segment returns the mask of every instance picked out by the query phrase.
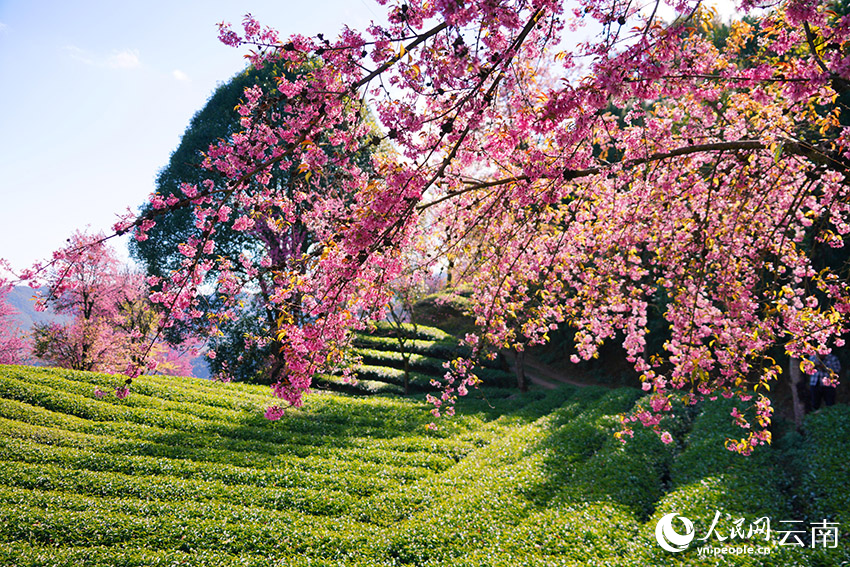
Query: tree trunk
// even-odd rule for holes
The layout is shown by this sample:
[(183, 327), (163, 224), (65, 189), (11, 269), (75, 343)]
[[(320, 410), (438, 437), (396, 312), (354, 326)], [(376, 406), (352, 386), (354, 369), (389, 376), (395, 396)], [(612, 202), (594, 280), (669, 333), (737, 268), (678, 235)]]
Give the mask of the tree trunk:
[(800, 359), (792, 356), (789, 361), (789, 370), (790, 386), (792, 398), (794, 421), (797, 428), (801, 427), (805, 411), (805, 406), (799, 395), (798, 388), (801, 382), (802, 374), (800, 368)]
[(518, 387), (521, 392), (527, 392), (528, 387), (525, 375), (525, 369), (524, 364), (525, 354), (525, 350), (514, 350), (514, 354), (516, 370), (517, 383)]
[(407, 353), (403, 355), (404, 371), (404, 395), (409, 395), (409, 365), (410, 355), (411, 354)]

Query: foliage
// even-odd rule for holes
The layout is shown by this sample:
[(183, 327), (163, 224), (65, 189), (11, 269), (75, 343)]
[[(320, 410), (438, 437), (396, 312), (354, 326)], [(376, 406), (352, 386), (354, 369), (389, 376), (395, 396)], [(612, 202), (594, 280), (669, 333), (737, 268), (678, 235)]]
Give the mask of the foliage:
[(637, 389), (571, 388), (516, 396), (516, 391), (481, 390), (459, 401), (455, 418), (430, 432), (423, 400), (379, 396), (354, 398), (328, 393), (311, 393), (303, 406), (270, 423), (257, 414), (270, 401), (267, 387), (145, 375), (134, 380), (135, 396), (97, 399), (93, 391), (104, 375), (67, 370), (0, 365), (0, 563), (14, 565), (167, 565), (177, 562), (193, 565), (413, 565), (624, 565), (827, 565), (843, 552), (778, 547), (758, 564), (751, 557), (697, 558), (693, 549), (674, 556), (655, 545), (654, 526), (661, 513), (676, 511), (695, 520), (702, 531), (716, 510), (749, 516), (766, 513), (773, 519), (843, 518), (848, 493), (839, 456), (848, 450), (848, 436), (838, 434), (846, 421), (846, 410), (836, 406), (808, 418), (806, 454), (795, 474), (807, 480), (798, 490), (809, 511), (798, 517), (775, 462), (785, 457), (772, 448), (760, 448), (748, 460), (730, 452), (718, 454), (712, 440), (729, 435), (731, 402), (674, 408), (665, 426), (676, 433), (675, 443), (664, 444), (650, 430), (637, 430), (631, 443), (623, 445), (611, 436), (621, 413), (649, 402)]
[[(845, 405), (835, 405), (809, 416), (805, 422), (804, 437), (797, 446), (799, 462), (798, 466), (801, 472), (797, 489), (800, 500), (808, 517), (815, 521), (826, 520), (838, 523), (840, 531), (839, 540), (846, 542), (850, 535), (850, 495), (844, 487), (850, 471), (848, 467), (847, 454), (850, 435), (850, 408)], [(845, 545), (833, 550), (825, 550), (817, 557), (822, 565), (833, 565), (850, 561), (850, 552)]]
[[(51, 364), (73, 369), (124, 372), (135, 375), (143, 371), (154, 371), (161, 362), (164, 370), (175, 374), (191, 374), (188, 359), (162, 344), (159, 338), (159, 324), (161, 317), (148, 299), (148, 289), (141, 275), (130, 272), (119, 264), (115, 251), (105, 243), (102, 235), (89, 235), (78, 232), (68, 239), (67, 247), (55, 252), (49, 283), (49, 296), (39, 298), (38, 308), (44, 309), (50, 304), (56, 313), (71, 316), (70, 321), (38, 324), (33, 328), (33, 354)], [(126, 395), (126, 385), (115, 390), (117, 395)]]
[(397, 335), (402, 334), (415, 339), (437, 341), (456, 341), (456, 336), (448, 333), (437, 327), (428, 326), (421, 324), (402, 323), (398, 324), (387, 321), (375, 321), (370, 326), (370, 334), (377, 336), (390, 337), (397, 337)]
[[(396, 351), (389, 351), (360, 348), (353, 348), (351, 353), (360, 358), (363, 363), (369, 365), (392, 366), (403, 363), (403, 358), (402, 354)], [(442, 372), (444, 360), (422, 355), (410, 355), (409, 362), (412, 369), (417, 369), (440, 373)]]
[[(352, 340), (354, 346), (346, 350), (351, 360), (348, 376), (332, 375), (325, 374), (314, 377), (314, 384), (320, 388), (351, 393), (370, 394), (385, 393), (408, 394), (412, 392), (435, 391), (443, 378), (447, 366), (454, 358), (469, 353), (466, 347), (459, 345), (457, 339), (438, 328), (404, 323), (379, 321), (371, 325), (370, 331), (355, 333)], [(476, 368), (475, 373), (491, 387), (510, 387), (514, 382), (513, 376), (500, 368), (498, 361), (484, 361), (485, 365)], [(404, 334), (404, 344), (398, 338), (399, 334)]]
[(0, 258), (0, 364), (8, 364), (23, 363), (30, 350), (30, 345), (18, 328), (14, 320), (16, 310), (7, 302), (7, 296), (14, 287), (5, 277), (2, 272), (8, 269), (8, 264)]
[[(422, 355), (442, 358), (445, 359), (450, 358), (458, 352), (457, 339), (442, 339), (438, 340), (420, 339), (414, 339), (408, 346), (412, 352)], [(377, 336), (363, 334), (359, 334), (354, 337), (352, 342), (355, 347), (360, 348), (368, 348), (391, 351), (397, 348), (397, 340), (391, 337)], [(464, 353), (464, 348), (459, 350)]]
[[(653, 399), (649, 409), (660, 415), (639, 421), (658, 430), (674, 391), (684, 390), (694, 403), (705, 395), (736, 394), (751, 407), (739, 421), (744, 436), (728, 446), (745, 455), (769, 441), (772, 410), (766, 393), (782, 369), (768, 353), (777, 346), (798, 359), (843, 345), (850, 305), (850, 286), (834, 266), (819, 267), (807, 242), (843, 249), (850, 226), (847, 176), (850, 140), (835, 101), (850, 89), (850, 21), (825, 3), (789, 0), (762, 11), (762, 2), (743, 0), (737, 8), (751, 19), (733, 23), (728, 34), (711, 34), (716, 18), (696, 0), (658, 1), (650, 11), (635, 3), (581, 0), (573, 10), (561, 0), (503, 0), (491, 2), (413, 1), (387, 6), (388, 23), (359, 31), (347, 27), (335, 38), (297, 35), (284, 39), (246, 15), (241, 34), (222, 23), (219, 38), (230, 46), (251, 46), (252, 65), (278, 69), (275, 83), (245, 89), (237, 132), (210, 145), (204, 157), (205, 180), (181, 186), (180, 195), (154, 195), (145, 213), (123, 219), (115, 228), (144, 242), (167, 214), (188, 209), (197, 233), (179, 245), (179, 270), (163, 277), (155, 299), (171, 312), (169, 323), (211, 320), (220, 326), (231, 320), (259, 274), (274, 273), (263, 296), (276, 324), (268, 328), (280, 351), (272, 391), (288, 405), (299, 406), (315, 375), (341, 366), (352, 332), (383, 316), (394, 298), (393, 283), (410, 275), (406, 251), (426, 242), (421, 269), (464, 274), (478, 331), (466, 336), (473, 360), (454, 359), (435, 404), (447, 409), (475, 384), (474, 359), (507, 347), (540, 344), (562, 323), (576, 328), (575, 361), (597, 357), (601, 343), (617, 337)], [(235, 261), (214, 250), (220, 231), (249, 232), (260, 225), (295, 246), (266, 247)], [(647, 350), (648, 309), (661, 308), (669, 335), (658, 354)], [(569, 27), (595, 26), (601, 33), (584, 43), (561, 46)], [(200, 290), (205, 282), (215, 284), (215, 314)], [(366, 117), (367, 104), (380, 120), (380, 136)], [(658, 20), (665, 8), (675, 15), (669, 23)], [(382, 141), (393, 150), (370, 153)]]
[(464, 289), (448, 288), (439, 292), (427, 296), (418, 301), (414, 307), (414, 315), (420, 323), (437, 327), (456, 336), (462, 336), (475, 330), (474, 321), (471, 316), (472, 303), (468, 297), (472, 295), (472, 290)]

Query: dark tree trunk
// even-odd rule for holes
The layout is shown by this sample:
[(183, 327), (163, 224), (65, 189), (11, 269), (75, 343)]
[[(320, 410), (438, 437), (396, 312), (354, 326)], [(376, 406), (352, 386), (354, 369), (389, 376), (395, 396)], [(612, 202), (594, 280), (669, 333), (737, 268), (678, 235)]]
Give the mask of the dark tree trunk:
[(403, 382), (404, 390), (404, 394), (407, 395), (409, 394), (409, 381), (410, 375), (409, 368), (410, 354), (405, 351), (403, 355), (404, 377), (404, 384)]
[(517, 383), (518, 387), (521, 392), (527, 392), (528, 388), (525, 372), (525, 368), (524, 364), (525, 354), (525, 350), (514, 350), (514, 354), (516, 370)]
[(792, 356), (789, 361), (789, 370), (790, 388), (792, 397), (793, 413), (795, 424), (798, 429), (801, 427), (805, 411), (805, 405), (800, 396), (799, 389), (802, 379), (802, 373), (800, 369), (800, 359)]

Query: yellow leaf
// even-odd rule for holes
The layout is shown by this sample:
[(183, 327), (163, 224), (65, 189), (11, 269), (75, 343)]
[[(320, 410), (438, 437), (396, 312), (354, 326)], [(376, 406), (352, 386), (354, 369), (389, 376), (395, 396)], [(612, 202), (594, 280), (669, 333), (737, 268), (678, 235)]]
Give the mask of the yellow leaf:
[(784, 148), (784, 142), (774, 142), (771, 146), (771, 150), (774, 158), (774, 162), (778, 164)]

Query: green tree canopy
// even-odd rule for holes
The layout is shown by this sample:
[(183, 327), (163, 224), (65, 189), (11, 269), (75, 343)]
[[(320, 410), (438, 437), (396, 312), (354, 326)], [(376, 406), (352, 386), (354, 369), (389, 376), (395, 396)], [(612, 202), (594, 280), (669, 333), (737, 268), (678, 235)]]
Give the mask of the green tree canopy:
[[(211, 372), (242, 380), (271, 381), (275, 372), (268, 365), (281, 365), (273, 337), (279, 315), (269, 300), (276, 271), (292, 259), (305, 253), (314, 238), (299, 219), (282, 229), (278, 220), (285, 215), (270, 214), (265, 217), (252, 219), (256, 222), (250, 230), (235, 230), (231, 224), (218, 228), (212, 238), (216, 255), (226, 259), (251, 291), (240, 303), (238, 318), (226, 321), (213, 321), (210, 326), (179, 323), (165, 331), (169, 342), (180, 342), (190, 335), (206, 336), (215, 355), (209, 362)], [(249, 67), (218, 87), (201, 110), (195, 114), (167, 165), (158, 174), (155, 193), (162, 199), (187, 199), (182, 187), (187, 184), (199, 186), (212, 175), (203, 165), (208, 148), (222, 140), (229, 141), (242, 130), (238, 108), (244, 99), (246, 89), (258, 86), (265, 92), (275, 92), (280, 76), (294, 81), (296, 74), (310, 80), (311, 68), (304, 68), (298, 73), (285, 72), (272, 64), (261, 68)], [(205, 238), (191, 207), (186, 206), (157, 219), (156, 225), (149, 230), (147, 240), (131, 240), (131, 253), (157, 282), (163, 280), (180, 269), (184, 257), (180, 251), (181, 244)], [(288, 195), (296, 191), (292, 180), (300, 174), (296, 163), (285, 168), (275, 167), (270, 170), (270, 184)], [(271, 264), (258, 271), (249, 271), (244, 268), (246, 258), (254, 260), (263, 255), (271, 259)], [(268, 113), (279, 112), (287, 98), (282, 94), (268, 106)], [(206, 300), (210, 313), (218, 310), (220, 298), (209, 294)], [(365, 168), (373, 145), (366, 144), (359, 159)], [(149, 201), (141, 209), (141, 215), (151, 214), (155, 207)], [(207, 274), (210, 284), (220, 274), (216, 269)], [(326, 183), (334, 183), (334, 174), (330, 171)], [(324, 151), (331, 153), (334, 149), (323, 144)], [(370, 119), (355, 114), (354, 120)], [(242, 211), (233, 211), (235, 217)]]

